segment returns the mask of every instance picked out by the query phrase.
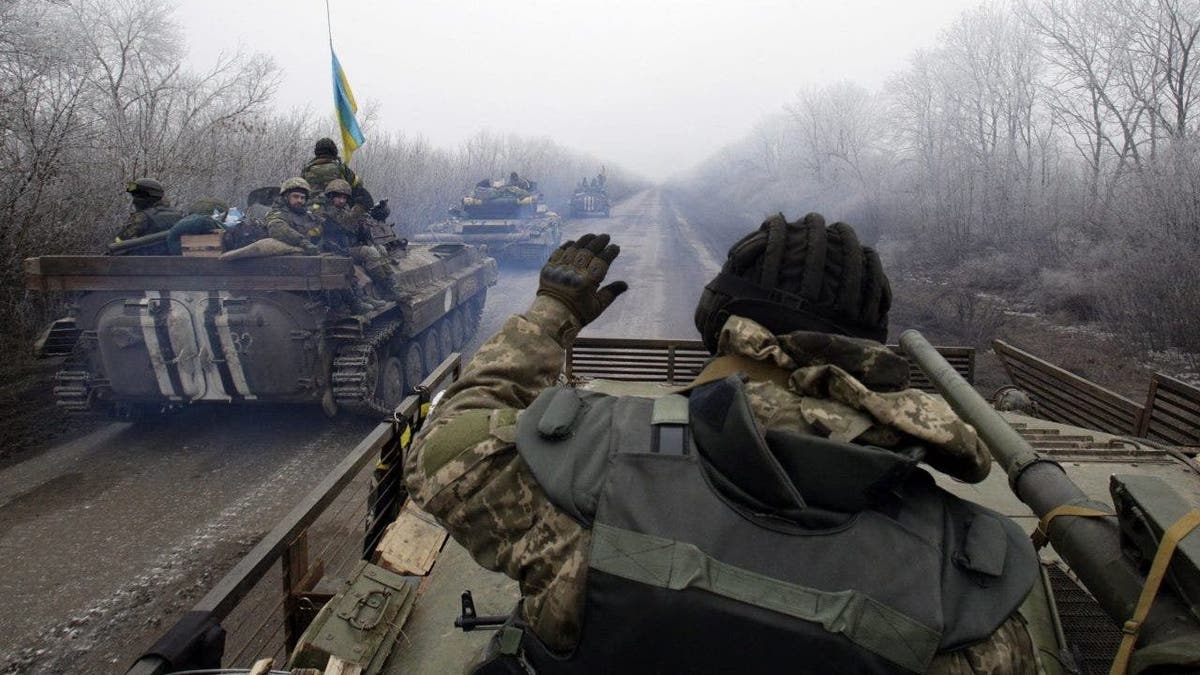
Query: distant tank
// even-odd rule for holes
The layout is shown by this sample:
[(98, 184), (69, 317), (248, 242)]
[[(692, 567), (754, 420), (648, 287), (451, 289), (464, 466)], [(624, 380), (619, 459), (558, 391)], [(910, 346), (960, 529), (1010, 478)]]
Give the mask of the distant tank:
[(605, 174), (603, 172), (591, 180), (581, 180), (574, 193), (571, 200), (571, 217), (575, 218), (590, 217), (608, 217), (610, 212), (610, 202), (607, 191)]
[(105, 406), (122, 418), (202, 402), (244, 404), (262, 402), (320, 403), (328, 415), (341, 410), (370, 415), (388, 415), (403, 396), (452, 351), (461, 349), (476, 331), (488, 288), (497, 281), (496, 263), (477, 247), (456, 243), (410, 246), (383, 223), (374, 223), (375, 241), (386, 249), (402, 292), (398, 298), (372, 303), (370, 308), (349, 309), (344, 299), (370, 280), (348, 257), (290, 255), (228, 259), (220, 258), (219, 234), (195, 235), (182, 256), (45, 256), (25, 260), (27, 289), (70, 294), (69, 314), (48, 327), (35, 347), (39, 355), (66, 357), (54, 380), (57, 405), (76, 412)]
[(514, 172), (504, 181), (485, 179), (476, 184), (468, 195), (463, 197), (460, 205), (451, 209), (451, 219), (429, 226), (428, 231), (414, 237), (417, 242), (432, 243), (453, 242), (487, 246), (488, 254), (497, 258), (501, 263), (533, 265), (540, 265), (559, 244), (561, 239), (561, 218), (542, 203), (542, 197), (535, 182), (521, 178)]

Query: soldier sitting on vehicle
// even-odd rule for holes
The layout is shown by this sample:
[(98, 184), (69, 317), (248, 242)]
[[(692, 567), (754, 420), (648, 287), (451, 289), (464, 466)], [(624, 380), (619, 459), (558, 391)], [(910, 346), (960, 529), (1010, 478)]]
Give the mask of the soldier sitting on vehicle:
[[(130, 194), (134, 210), (129, 216), (125, 226), (116, 237), (113, 243), (119, 243), (168, 230), (185, 215), (173, 208), (164, 199), (165, 191), (163, 185), (155, 179), (142, 178), (126, 184), (126, 192)], [(144, 255), (155, 255), (165, 253), (167, 249), (165, 243), (160, 242), (155, 245), (124, 251), (125, 254)]]
[(542, 269), (537, 295), (527, 313), (511, 317), (479, 351), (430, 417), (404, 464), (412, 499), (437, 518), (480, 564), (518, 580), (523, 598), (476, 673), (874, 673), (878, 672), (1035, 673), (1040, 666), (1019, 610), (1040, 570), (1023, 530), (1008, 518), (942, 491), (917, 463), (922, 461), (960, 480), (978, 482), (988, 475), (991, 457), (979, 437), (942, 400), (908, 387), (909, 363), (883, 345), (892, 293), (876, 252), (860, 245), (852, 228), (811, 214), (795, 223), (776, 215), (733, 246), (721, 272), (704, 288), (694, 321), (714, 358), (688, 389), (657, 399), (612, 396), (553, 385), (576, 335), (628, 288), (623, 281), (600, 287), (620, 248), (591, 233), (560, 247)]
[(315, 255), (320, 253), (319, 243), (322, 235), (322, 223), (320, 218), (309, 211), (308, 202), (311, 190), (309, 184), (302, 178), (297, 177), (284, 180), (279, 189), (280, 202), (266, 216), (267, 233), (273, 238), (300, 249), (306, 255)]
[(396, 286), (395, 273), (385, 252), (375, 244), (365, 222), (367, 215), (360, 205), (348, 206), (351, 190), (347, 181), (336, 179), (329, 183), (324, 192), (324, 201), (313, 205), (312, 212), (323, 218), (321, 248), (325, 251), (353, 258), (364, 270), (371, 279), (378, 292), (395, 298), (400, 292)]
[(315, 194), (321, 194), (332, 180), (339, 179), (346, 181), (352, 188), (351, 201), (369, 210), (374, 206), (374, 200), (353, 170), (340, 159), (335, 141), (328, 138), (321, 138), (314, 145), (314, 156), (304, 167), (301, 175), (308, 183)]

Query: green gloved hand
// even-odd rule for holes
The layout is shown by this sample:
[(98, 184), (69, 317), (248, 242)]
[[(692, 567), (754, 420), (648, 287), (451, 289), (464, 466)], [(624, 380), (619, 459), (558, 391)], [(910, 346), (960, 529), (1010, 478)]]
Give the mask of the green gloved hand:
[(577, 241), (568, 241), (555, 250), (541, 270), (537, 295), (546, 295), (561, 301), (585, 326), (596, 318), (629, 286), (623, 281), (616, 281), (601, 288), (599, 284), (603, 281), (611, 264), (620, 252), (619, 246), (610, 243), (610, 237), (606, 234), (585, 234)]

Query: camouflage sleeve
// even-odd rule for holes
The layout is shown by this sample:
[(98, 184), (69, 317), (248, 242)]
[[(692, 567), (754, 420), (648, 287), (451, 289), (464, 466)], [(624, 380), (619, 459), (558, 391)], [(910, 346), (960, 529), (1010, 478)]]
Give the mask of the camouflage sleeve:
[(129, 215), (126, 225), (117, 236), (116, 241), (124, 241), (140, 237), (145, 235), (149, 218), (143, 211), (134, 211)]
[(551, 504), (515, 448), (516, 422), (521, 410), (557, 378), (566, 348), (581, 326), (559, 301), (539, 296), (526, 314), (510, 317), (498, 333), (481, 347), (458, 381), (449, 388), (404, 461), (407, 486), (414, 500), (438, 519), (484, 568), (503, 572), (521, 583), (524, 617), (536, 634), (553, 649), (568, 650), (578, 640), (589, 532)]
[(266, 215), (266, 225), (269, 236), (273, 238), (293, 246), (302, 247), (307, 241), (305, 237), (291, 227), (290, 223), (284, 215), (277, 210), (273, 210)]
[(1018, 613), (1013, 615), (987, 640), (955, 651), (939, 654), (932, 663), (926, 675), (1034, 675), (1044, 671), (1040, 668), (1037, 654), (1023, 618)]

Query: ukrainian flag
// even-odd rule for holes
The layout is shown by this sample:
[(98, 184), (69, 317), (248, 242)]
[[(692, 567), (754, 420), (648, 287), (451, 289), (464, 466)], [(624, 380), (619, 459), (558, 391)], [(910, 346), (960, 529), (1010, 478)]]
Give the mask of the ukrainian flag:
[(342, 138), (344, 159), (348, 163), (353, 152), (365, 143), (365, 138), (356, 119), (357, 105), (347, 78), (336, 55), (331, 48), (335, 105)]

